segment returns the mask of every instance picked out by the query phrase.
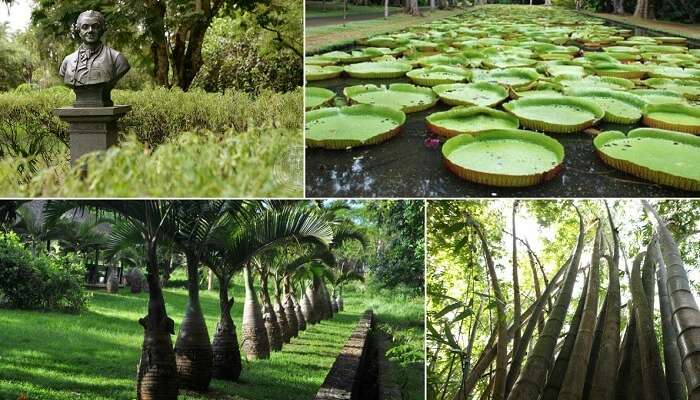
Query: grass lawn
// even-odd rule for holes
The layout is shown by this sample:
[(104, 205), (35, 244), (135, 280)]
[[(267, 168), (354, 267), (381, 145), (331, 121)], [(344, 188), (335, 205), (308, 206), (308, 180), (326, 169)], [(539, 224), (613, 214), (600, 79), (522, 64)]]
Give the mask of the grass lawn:
[(459, 14), (464, 13), (466, 9), (456, 9), (454, 10), (443, 10), (427, 11), (423, 12), (424, 17), (415, 17), (400, 13), (390, 15), (388, 19), (379, 18), (367, 20), (349, 22), (344, 25), (340, 24), (336, 25), (327, 25), (315, 27), (308, 27), (305, 32), (306, 48), (307, 55), (351, 44), (358, 39), (365, 38), (371, 36), (400, 30), (408, 27)]
[[(323, 11), (323, 6), (321, 1), (306, 1), (305, 14), (306, 18), (323, 17), (342, 17), (343, 13), (343, 2), (337, 2), (327, 1), (325, 5), (325, 11)], [(371, 5), (361, 6), (348, 3), (347, 8), (347, 15), (383, 14), (384, 10), (384, 7), (379, 5)], [(401, 7), (389, 7), (390, 12), (401, 9)]]
[[(88, 310), (78, 315), (9, 310), (0, 310), (0, 399), (16, 400), (22, 393), (32, 400), (105, 399), (134, 399), (136, 370), (144, 331), (136, 321), (146, 313), (147, 294), (133, 295), (123, 288), (118, 295), (95, 291)], [(213, 380), (210, 393), (205, 396), (190, 392), (181, 393), (180, 399), (291, 400), (308, 400), (314, 396), (363, 311), (371, 305), (379, 315), (379, 321), (407, 330), (422, 342), (423, 304), (417, 300), (408, 307), (390, 299), (367, 296), (349, 289), (345, 295), (346, 309), (332, 319), (313, 326), (269, 359), (243, 363), (244, 370), (238, 383)], [(410, 399), (423, 399), (423, 369), (397, 365), (405, 389), (416, 388)], [(187, 299), (186, 291), (182, 289), (165, 289), (168, 314), (175, 320), (177, 333)], [(214, 333), (219, 311), (216, 292), (202, 291), (201, 299), (210, 335)], [(232, 311), (240, 340), (243, 288), (238, 282), (231, 290), (237, 301)]]

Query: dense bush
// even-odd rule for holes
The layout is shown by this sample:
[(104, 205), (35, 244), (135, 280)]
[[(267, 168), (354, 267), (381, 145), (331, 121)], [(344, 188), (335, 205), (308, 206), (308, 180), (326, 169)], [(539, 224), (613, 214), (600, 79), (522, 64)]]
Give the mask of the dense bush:
[(82, 287), (84, 267), (75, 255), (60, 256), (53, 254), (46, 255), (42, 254), (36, 256), (21, 243), (17, 235), (13, 233), (1, 233), (0, 238), (0, 305), (7, 306), (13, 308), (77, 312), (85, 307), (88, 296)]

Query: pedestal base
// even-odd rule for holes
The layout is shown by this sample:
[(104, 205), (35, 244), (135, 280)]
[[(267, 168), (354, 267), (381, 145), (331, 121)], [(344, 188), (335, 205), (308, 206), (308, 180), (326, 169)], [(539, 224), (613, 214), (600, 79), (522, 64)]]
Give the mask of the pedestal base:
[(72, 107), (63, 107), (54, 110), (55, 114), (62, 120), (69, 123), (70, 145), (71, 164), (75, 164), (78, 159), (83, 155), (89, 152), (96, 151), (102, 151), (113, 145), (117, 144), (118, 138), (117, 120), (123, 116), (131, 110), (131, 105), (118, 105), (109, 107), (84, 107), (80, 108)]

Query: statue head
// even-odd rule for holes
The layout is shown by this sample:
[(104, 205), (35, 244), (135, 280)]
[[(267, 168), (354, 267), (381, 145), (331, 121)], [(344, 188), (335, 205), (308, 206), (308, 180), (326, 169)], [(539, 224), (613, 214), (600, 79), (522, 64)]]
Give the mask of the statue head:
[(75, 24), (73, 25), (74, 31), (81, 39), (82, 43), (89, 45), (94, 45), (100, 42), (103, 35), (106, 31), (106, 22), (102, 13), (93, 10), (89, 10), (81, 13), (78, 17)]

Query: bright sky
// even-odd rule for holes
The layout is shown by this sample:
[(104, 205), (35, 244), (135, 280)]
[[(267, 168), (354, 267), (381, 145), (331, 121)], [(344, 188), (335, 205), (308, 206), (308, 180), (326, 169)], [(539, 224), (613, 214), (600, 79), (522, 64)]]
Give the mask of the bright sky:
[(9, 22), (9, 32), (23, 31), (29, 26), (32, 8), (35, 3), (31, 0), (15, 0), (12, 6), (8, 7), (4, 5), (0, 5), (0, 23)]

